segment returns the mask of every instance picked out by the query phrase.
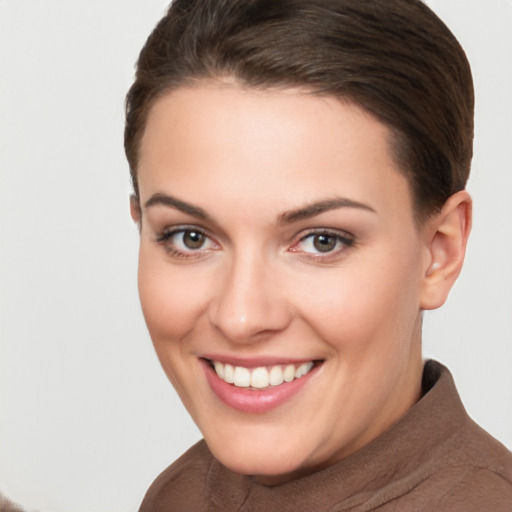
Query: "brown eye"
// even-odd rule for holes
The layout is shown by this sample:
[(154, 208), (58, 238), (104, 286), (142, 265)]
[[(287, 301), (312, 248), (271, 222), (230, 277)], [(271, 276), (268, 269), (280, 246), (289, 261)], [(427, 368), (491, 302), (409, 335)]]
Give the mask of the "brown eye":
[(176, 259), (180, 259), (189, 258), (198, 259), (206, 257), (213, 252), (221, 249), (220, 245), (215, 242), (207, 233), (198, 228), (191, 226), (189, 227), (177, 227), (163, 232), (154, 240), (161, 245), (170, 256)]
[(354, 245), (355, 240), (353, 236), (345, 232), (337, 232), (328, 230), (318, 229), (317, 232), (311, 232), (302, 237), (299, 242), (290, 248), (290, 251), (303, 253), (305, 255), (310, 255), (319, 257), (322, 255), (326, 257), (340, 254)]
[(203, 233), (196, 231), (184, 231), (182, 237), (183, 245), (187, 248), (192, 250), (199, 249), (204, 245), (206, 237)]
[(336, 237), (326, 234), (322, 234), (320, 235), (315, 235), (313, 238), (313, 245), (315, 249), (319, 252), (329, 252), (335, 249), (338, 241)]

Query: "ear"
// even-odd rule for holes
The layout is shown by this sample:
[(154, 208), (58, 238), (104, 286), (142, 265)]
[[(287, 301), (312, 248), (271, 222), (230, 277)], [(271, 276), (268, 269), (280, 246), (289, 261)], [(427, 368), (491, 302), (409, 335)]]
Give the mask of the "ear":
[(133, 220), (136, 224), (140, 225), (141, 217), (141, 213), (140, 202), (138, 198), (134, 193), (130, 197), (130, 213)]
[(420, 308), (427, 310), (435, 309), (444, 304), (452, 287), (461, 271), (464, 260), (467, 242), (471, 230), (472, 216), (472, 201), (469, 194), (464, 190), (451, 196), (444, 205), (440, 213), (428, 220), (424, 231), (426, 247), (426, 255)]

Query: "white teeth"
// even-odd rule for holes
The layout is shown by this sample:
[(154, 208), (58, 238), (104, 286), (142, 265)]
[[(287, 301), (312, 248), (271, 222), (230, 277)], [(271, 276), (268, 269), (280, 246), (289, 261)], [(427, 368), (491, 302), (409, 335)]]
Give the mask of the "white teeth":
[(221, 379), (224, 379), (224, 366), (222, 363), (218, 362), (214, 362), (214, 367), (217, 374)]
[(270, 385), (276, 386), (282, 384), (284, 381), (283, 372), (281, 366), (273, 366), (270, 371), (269, 374), (269, 381)]
[(223, 378), (224, 381), (228, 383), (233, 384), (234, 382), (234, 369), (232, 365), (228, 364), (224, 365), (224, 376), (222, 377), (217, 373), (220, 378)]
[(296, 371), (295, 372), (295, 378), (299, 378), (303, 376), (308, 373), (311, 369), (313, 365), (312, 361), (307, 363), (304, 363), (298, 367)]
[(234, 385), (238, 387), (249, 387), (251, 384), (251, 375), (250, 371), (246, 368), (237, 366), (234, 370)]
[(264, 367), (260, 367), (253, 370), (251, 374), (251, 387), (260, 389), (265, 388), (269, 386), (269, 374), (268, 370)]
[(313, 368), (314, 364), (313, 362), (306, 362), (308, 363), (304, 363), (303, 366), (304, 370), (303, 371), (303, 375), (307, 374)]
[(283, 367), (282, 365), (276, 365), (268, 368), (264, 367), (259, 367), (252, 369), (239, 366), (234, 366), (216, 361), (213, 361), (213, 366), (218, 377), (230, 384), (240, 387), (259, 389), (264, 389), (270, 386), (277, 386), (283, 384), (283, 382), (290, 382), (307, 374), (313, 368), (314, 363), (310, 361), (297, 366), (290, 364)]
[(284, 370), (283, 375), (283, 377), (285, 382), (290, 382), (294, 380), (295, 376), (295, 366), (293, 365), (287, 365)]

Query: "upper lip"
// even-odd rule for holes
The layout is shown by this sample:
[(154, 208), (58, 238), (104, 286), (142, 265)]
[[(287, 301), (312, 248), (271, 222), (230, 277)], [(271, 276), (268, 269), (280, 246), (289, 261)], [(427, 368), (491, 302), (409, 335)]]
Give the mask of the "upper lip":
[(256, 357), (239, 357), (230, 355), (214, 354), (205, 354), (200, 356), (202, 359), (206, 359), (212, 361), (220, 362), (224, 364), (230, 364), (233, 366), (239, 366), (248, 368), (252, 368), (270, 366), (281, 365), (296, 364), (294, 365), (305, 363), (311, 361), (321, 361), (317, 358), (297, 358), (276, 356), (264, 355)]

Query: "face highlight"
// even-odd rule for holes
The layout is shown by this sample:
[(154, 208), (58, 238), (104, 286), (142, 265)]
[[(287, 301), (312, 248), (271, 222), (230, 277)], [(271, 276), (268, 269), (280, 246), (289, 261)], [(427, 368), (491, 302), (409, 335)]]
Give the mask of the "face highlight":
[(158, 100), (150, 112), (141, 145), (138, 171), (141, 217), (139, 288), (143, 312), (157, 353), (163, 367), (215, 456), (230, 469), (271, 484), (335, 463), (364, 446), (401, 418), (419, 397), (421, 375), (420, 304), (427, 257), (421, 231), (415, 223), (408, 184), (390, 155), (387, 128), (356, 106), (330, 98), (312, 96), (294, 90), (258, 92), (233, 86), (207, 84), (179, 89)]

